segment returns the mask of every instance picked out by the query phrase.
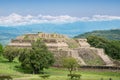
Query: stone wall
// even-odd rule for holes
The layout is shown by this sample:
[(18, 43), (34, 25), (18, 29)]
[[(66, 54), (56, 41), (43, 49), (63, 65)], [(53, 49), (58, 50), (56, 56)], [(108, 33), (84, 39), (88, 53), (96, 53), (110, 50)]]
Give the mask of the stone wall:
[(37, 35), (41, 38), (65, 38), (65, 36), (58, 34), (50, 34), (44, 33), (40, 33)]
[(107, 55), (106, 57), (104, 53), (101, 54), (103, 55), (99, 55), (98, 52), (98, 50), (102, 51), (101, 50), (103, 49), (96, 49), (94, 48), (95, 49), (91, 48), (78, 48), (80, 49), (76, 49), (70, 50), (71, 49), (65, 50), (54, 50), (52, 51), (54, 54), (56, 61), (54, 65), (57, 66), (61, 66), (61, 62), (62, 58), (66, 57), (71, 56), (77, 59), (79, 64), (83, 66), (83, 65), (94, 66), (92, 65), (97, 66), (104, 66), (102, 65), (109, 66), (114, 66), (113, 62), (112, 62)]

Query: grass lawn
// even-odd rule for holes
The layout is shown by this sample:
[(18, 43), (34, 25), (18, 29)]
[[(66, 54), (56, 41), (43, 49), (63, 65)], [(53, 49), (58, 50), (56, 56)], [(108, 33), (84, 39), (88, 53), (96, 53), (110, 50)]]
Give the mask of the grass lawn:
[[(45, 80), (39, 77), (39, 75), (35, 75), (26, 73), (23, 72), (25, 71), (20, 68), (15, 66), (20, 66), (20, 62), (19, 64), (18, 60), (15, 60), (11, 63), (7, 61), (7, 60), (2, 57), (0, 57), (0, 74), (6, 74), (11, 76), (15, 79), (14, 80)], [(116, 71), (100, 70), (92, 70), (88, 69), (90, 70), (85, 69), (87, 70), (79, 69), (81, 70), (74, 72), (82, 75), (81, 77), (81, 80), (101, 80), (102, 77), (103, 79), (104, 80), (109, 80), (109, 78), (112, 78), (112, 80), (120, 80), (120, 72)], [(45, 72), (51, 76), (47, 79), (44, 79), (47, 80), (69, 80), (69, 77), (68, 79), (67, 74), (69, 74), (69, 73), (66, 69), (54, 68), (48, 68), (50, 69), (45, 69)]]

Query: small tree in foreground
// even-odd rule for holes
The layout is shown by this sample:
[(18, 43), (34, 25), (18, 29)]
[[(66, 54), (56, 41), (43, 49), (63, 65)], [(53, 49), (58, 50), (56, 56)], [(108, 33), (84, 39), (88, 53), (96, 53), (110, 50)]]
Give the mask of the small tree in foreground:
[(32, 48), (30, 49), (23, 49), (23, 52), (22, 50), (19, 58), (20, 63), (21, 61), (21, 66), (32, 71), (33, 73), (34, 74), (43, 73), (44, 68), (49, 68), (49, 66), (50, 66), (54, 63), (54, 59), (53, 55), (48, 49), (44, 42), (41, 40), (37, 40), (37, 41), (32, 43)]
[(67, 68), (70, 73), (71, 75), (73, 71), (79, 66), (77, 60), (75, 58), (71, 57), (66, 57), (68, 58), (63, 58), (62, 63), (65, 68)]

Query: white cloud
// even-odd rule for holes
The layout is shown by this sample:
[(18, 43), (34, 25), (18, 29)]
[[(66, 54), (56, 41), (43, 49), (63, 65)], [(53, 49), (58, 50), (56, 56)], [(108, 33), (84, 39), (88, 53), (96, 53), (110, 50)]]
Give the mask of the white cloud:
[(34, 24), (49, 23), (57, 24), (70, 23), (78, 21), (101, 21), (116, 20), (120, 20), (120, 17), (119, 16), (115, 16), (101, 15), (95, 15), (91, 17), (80, 17), (82, 18), (67, 16), (69, 15), (56, 16), (52, 16), (48, 15), (44, 16), (46, 15), (40, 15), (34, 16), (30, 15), (24, 16), (14, 13), (8, 16), (1, 16), (0, 19), (0, 25), (3, 26), (16, 26), (21, 25)]
[(92, 19), (94, 21), (102, 21), (115, 20), (120, 20), (120, 17), (118, 16), (114, 16), (102, 15), (94, 15)]
[(91, 17), (83, 17), (78, 19), (81, 21), (105, 21), (116, 20), (120, 20), (120, 16), (114, 16), (102, 15), (94, 15)]

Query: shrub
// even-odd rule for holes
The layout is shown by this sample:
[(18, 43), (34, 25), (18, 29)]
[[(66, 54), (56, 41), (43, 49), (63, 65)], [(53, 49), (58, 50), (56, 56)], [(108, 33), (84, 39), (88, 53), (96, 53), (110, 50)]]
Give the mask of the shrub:
[(0, 45), (0, 56), (1, 56), (3, 52), (3, 47), (1, 43)]
[(18, 48), (10, 47), (5, 47), (3, 54), (4, 57), (10, 61), (8, 62), (12, 62), (16, 56), (17, 57), (19, 55), (19, 51)]
[(0, 80), (12, 80), (12, 77), (8, 75), (0, 75)]
[(39, 76), (44, 79), (51, 77), (50, 76), (49, 74), (48, 74), (44, 74)]
[(68, 74), (68, 77), (70, 77), (70, 79), (75, 79), (79, 80), (81, 76), (80, 74)]
[(79, 66), (78, 62), (75, 58), (71, 57), (67, 57), (62, 60), (62, 65), (66, 68), (67, 68), (71, 75), (73, 71)]

